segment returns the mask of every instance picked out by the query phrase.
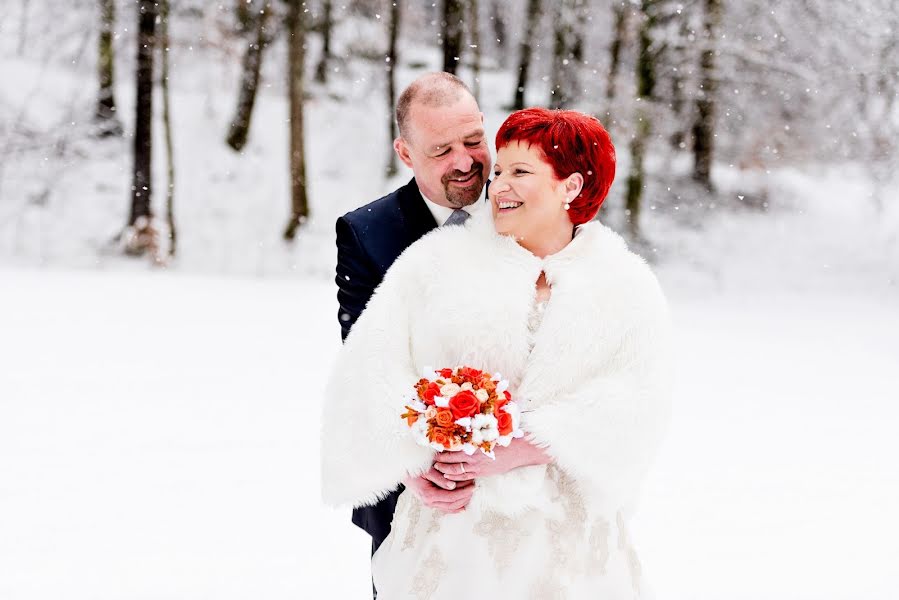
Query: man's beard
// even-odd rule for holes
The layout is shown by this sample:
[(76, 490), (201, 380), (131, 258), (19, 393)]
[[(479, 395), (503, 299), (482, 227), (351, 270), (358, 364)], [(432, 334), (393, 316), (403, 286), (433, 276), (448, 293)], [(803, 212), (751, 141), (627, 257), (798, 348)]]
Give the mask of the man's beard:
[[(477, 162), (472, 165), (472, 169), (467, 172), (463, 172), (456, 170), (443, 176), (441, 180), (444, 188), (447, 201), (453, 208), (461, 208), (475, 203), (480, 197), (485, 183), (483, 174), (484, 170), (483, 164)], [(451, 186), (450, 179), (463, 179), (473, 174), (474, 172), (474, 177), (469, 185), (465, 187)]]

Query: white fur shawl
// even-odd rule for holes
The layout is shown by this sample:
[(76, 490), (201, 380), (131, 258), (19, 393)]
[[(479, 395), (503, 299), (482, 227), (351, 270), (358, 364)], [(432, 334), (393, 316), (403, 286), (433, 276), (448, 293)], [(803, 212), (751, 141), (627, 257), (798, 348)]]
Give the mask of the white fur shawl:
[[(491, 217), (479, 215), (464, 226), (436, 229), (406, 250), (390, 269), (348, 337), (328, 383), (324, 407), (321, 455), (323, 497), (328, 504), (374, 504), (408, 475), (423, 472), (432, 464), (434, 451), (416, 444), (401, 417), (405, 398), (426, 365), (438, 368), (464, 365), (500, 373), (511, 382), (511, 392), (525, 411), (521, 427), (551, 454), (558, 466), (573, 476), (593, 508), (613, 508), (631, 503), (655, 452), (668, 419), (668, 321), (665, 301), (654, 276), (642, 259), (628, 251), (621, 237), (596, 221), (580, 227), (573, 241), (557, 254), (540, 260), (510, 238), (495, 234)], [(541, 270), (553, 291), (531, 353), (527, 325)]]

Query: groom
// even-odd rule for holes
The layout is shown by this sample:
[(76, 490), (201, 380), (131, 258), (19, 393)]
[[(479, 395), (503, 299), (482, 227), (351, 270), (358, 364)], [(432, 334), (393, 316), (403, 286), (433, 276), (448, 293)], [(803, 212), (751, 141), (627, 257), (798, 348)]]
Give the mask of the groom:
[[(345, 338), (389, 267), (406, 248), (435, 227), (464, 222), (473, 211), (490, 209), (481, 200), (492, 161), (483, 126), (483, 115), (467, 86), (456, 76), (446, 73), (429, 73), (418, 78), (401, 93), (396, 108), (396, 118), (400, 136), (394, 142), (394, 149), (401, 161), (412, 169), (414, 177), (403, 187), (338, 219), (336, 226), (338, 254), (336, 281), (338, 286), (339, 320)], [(406, 486), (428, 506), (449, 512), (463, 509), (474, 491), (473, 480), (451, 481), (433, 467), (428, 473), (405, 481)], [(374, 506), (358, 508), (353, 511), (353, 522), (371, 535), (373, 554), (388, 535), (398, 497), (406, 487), (400, 487)]]

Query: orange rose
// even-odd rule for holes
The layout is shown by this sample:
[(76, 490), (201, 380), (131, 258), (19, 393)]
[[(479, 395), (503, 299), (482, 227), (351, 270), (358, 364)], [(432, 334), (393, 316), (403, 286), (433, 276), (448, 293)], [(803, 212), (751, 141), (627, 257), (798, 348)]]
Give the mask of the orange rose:
[(494, 412), (494, 414), (497, 419), (499, 435), (503, 436), (511, 434), (513, 430), (513, 420), (511, 414), (504, 411)]
[(455, 420), (452, 411), (448, 409), (443, 408), (438, 410), (436, 417), (437, 426), (445, 428), (449, 428), (453, 426)]
[(431, 432), (430, 438), (432, 442), (435, 442), (445, 447), (449, 447), (450, 443), (451, 437), (446, 431), (440, 428), (434, 428)]
[(483, 372), (469, 367), (463, 367), (459, 369), (459, 375), (470, 381), (475, 382), (479, 381)]
[(458, 393), (449, 400), (449, 407), (455, 419), (470, 417), (478, 413), (480, 408), (480, 403), (475, 394), (467, 390)]

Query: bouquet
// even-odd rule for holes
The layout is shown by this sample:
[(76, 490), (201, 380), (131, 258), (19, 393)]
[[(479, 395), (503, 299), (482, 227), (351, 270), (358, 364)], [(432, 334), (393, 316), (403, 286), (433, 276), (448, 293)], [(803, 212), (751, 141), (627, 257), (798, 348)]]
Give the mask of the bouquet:
[(411, 397), (401, 418), (405, 419), (416, 441), (423, 446), (429, 446), (438, 451), (462, 451), (469, 455), (479, 450), (491, 458), (495, 458), (493, 450), (497, 444), (504, 447), (508, 446), (513, 438), (523, 437), (520, 427), (520, 410), (508, 390), (508, 383), (498, 375), (463, 366), (454, 369), (446, 368), (436, 371), (426, 366), (422, 377), (414, 387), (415, 395)]

